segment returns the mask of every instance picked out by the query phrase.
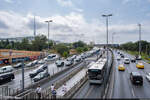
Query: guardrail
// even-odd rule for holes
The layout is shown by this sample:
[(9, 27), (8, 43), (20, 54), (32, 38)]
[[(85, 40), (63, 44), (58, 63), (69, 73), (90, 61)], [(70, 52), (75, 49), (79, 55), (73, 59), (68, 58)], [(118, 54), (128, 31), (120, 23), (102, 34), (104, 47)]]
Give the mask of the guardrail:
[(106, 94), (107, 94), (110, 81), (110, 76), (112, 73), (113, 62), (114, 58), (113, 51), (110, 49), (109, 49), (111, 53), (112, 56), (111, 59), (110, 69), (109, 67), (108, 71), (105, 72), (107, 72), (105, 77), (104, 81), (103, 85), (104, 83), (104, 87), (102, 91), (101, 98), (105, 98)]
[[(67, 76), (60, 80), (55, 83), (55, 88), (58, 89), (63, 83), (67, 81), (72, 77), (78, 72), (84, 68), (85, 67), (80, 67), (80, 68), (74, 71), (70, 74), (67, 75)], [(31, 93), (26, 94), (22, 96), (16, 96), (21, 98), (24, 99), (36, 99), (37, 98), (37, 94), (33, 88), (30, 92)], [(47, 89), (43, 91), (42, 92), (42, 98), (51, 98), (51, 88), (49, 87), (47, 87)], [(85, 66), (84, 64), (83, 66)], [(69, 68), (70, 68), (70, 67), (69, 66)]]

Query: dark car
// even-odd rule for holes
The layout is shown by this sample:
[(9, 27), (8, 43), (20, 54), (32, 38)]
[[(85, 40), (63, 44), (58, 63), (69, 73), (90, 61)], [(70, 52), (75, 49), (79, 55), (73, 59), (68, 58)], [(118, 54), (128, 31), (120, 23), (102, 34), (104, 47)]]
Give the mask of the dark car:
[(11, 72), (9, 73), (0, 74), (0, 85), (10, 81), (15, 78), (14, 73)]
[(19, 63), (13, 66), (15, 68), (19, 68), (23, 66), (23, 63)]
[(121, 58), (124, 58), (124, 55), (122, 54), (120, 54)]
[(36, 82), (41, 80), (49, 76), (50, 76), (47, 70), (43, 70), (45, 71), (39, 73), (38, 75), (33, 78), (33, 81)]
[(137, 72), (131, 72), (130, 75), (130, 79), (133, 84), (138, 84), (143, 85), (143, 78), (141, 74)]
[(39, 73), (44, 71), (44, 70), (48, 68), (47, 64), (44, 64), (42, 65), (37, 69), (33, 71), (33, 72), (29, 74), (30, 78), (32, 78), (39, 74)]
[(131, 62), (136, 62), (136, 58), (131, 58)]

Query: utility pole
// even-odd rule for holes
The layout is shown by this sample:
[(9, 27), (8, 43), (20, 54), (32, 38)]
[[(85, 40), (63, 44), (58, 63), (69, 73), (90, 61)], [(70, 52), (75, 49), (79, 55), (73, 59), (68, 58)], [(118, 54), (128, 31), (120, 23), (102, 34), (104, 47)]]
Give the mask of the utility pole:
[(48, 51), (49, 49), (49, 22), (54, 22), (51, 20), (49, 20), (44, 22), (48, 23)]
[(112, 33), (112, 48), (114, 45), (114, 35), (117, 33), (114, 33), (116, 32)]
[(139, 57), (141, 54), (141, 24), (138, 24), (139, 28)]
[(22, 91), (24, 91), (24, 60), (22, 60)]
[(34, 38), (36, 35), (36, 26), (35, 19), (35, 15), (34, 17)]

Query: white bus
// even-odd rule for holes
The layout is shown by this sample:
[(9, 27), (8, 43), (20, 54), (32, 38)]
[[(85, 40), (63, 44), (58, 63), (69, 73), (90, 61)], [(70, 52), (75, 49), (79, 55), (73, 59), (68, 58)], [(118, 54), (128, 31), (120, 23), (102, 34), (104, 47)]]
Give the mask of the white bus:
[(104, 77), (105, 68), (107, 59), (105, 58), (100, 58), (98, 61), (91, 65), (88, 69), (88, 77), (90, 84), (93, 83), (98, 84), (102, 84)]

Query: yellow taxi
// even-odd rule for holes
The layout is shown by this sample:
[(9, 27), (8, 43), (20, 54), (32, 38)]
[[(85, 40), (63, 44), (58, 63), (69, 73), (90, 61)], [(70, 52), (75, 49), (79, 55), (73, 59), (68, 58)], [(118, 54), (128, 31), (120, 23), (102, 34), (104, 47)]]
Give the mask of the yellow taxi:
[(124, 71), (125, 69), (124, 65), (122, 64), (121, 63), (118, 67), (119, 72), (120, 71)]
[(142, 62), (138, 62), (136, 65), (136, 67), (140, 69), (144, 69), (144, 66)]

